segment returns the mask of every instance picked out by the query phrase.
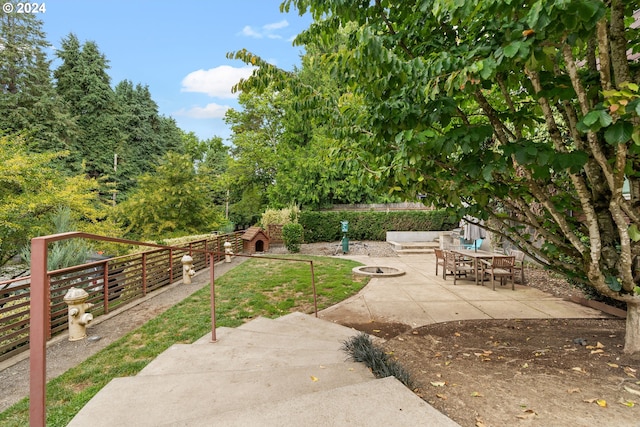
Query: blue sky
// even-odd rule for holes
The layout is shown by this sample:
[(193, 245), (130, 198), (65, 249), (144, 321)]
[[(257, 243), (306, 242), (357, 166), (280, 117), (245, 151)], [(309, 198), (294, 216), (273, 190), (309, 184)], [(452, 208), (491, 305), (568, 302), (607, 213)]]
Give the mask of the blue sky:
[[(280, 0), (47, 0), (45, 13), (39, 14), (47, 39), (54, 49), (60, 47), (61, 39), (73, 32), (81, 42), (94, 41), (109, 61), (112, 86), (125, 79), (148, 86), (161, 114), (175, 119), (179, 127), (188, 132), (193, 131), (202, 139), (218, 136), (225, 138), (231, 133), (222, 119), (227, 108), (239, 108), (236, 95), (231, 94), (230, 89), (241, 77), (247, 76), (250, 71), (243, 62), (226, 59), (225, 53), (245, 48), (277, 66), (289, 70), (300, 65), (301, 47), (292, 46), (292, 38), (310, 25), (310, 15), (300, 17), (295, 9), (286, 14), (279, 11)], [(54, 61), (53, 68), (57, 67), (59, 62)]]

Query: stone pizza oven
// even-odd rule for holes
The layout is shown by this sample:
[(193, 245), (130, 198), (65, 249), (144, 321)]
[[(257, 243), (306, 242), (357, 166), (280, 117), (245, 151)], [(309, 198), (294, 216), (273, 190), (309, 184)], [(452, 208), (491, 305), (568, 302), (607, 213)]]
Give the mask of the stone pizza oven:
[(257, 226), (253, 226), (246, 230), (246, 231), (241, 237), (243, 241), (243, 253), (253, 254), (257, 252), (267, 252), (269, 249), (269, 238), (263, 229)]

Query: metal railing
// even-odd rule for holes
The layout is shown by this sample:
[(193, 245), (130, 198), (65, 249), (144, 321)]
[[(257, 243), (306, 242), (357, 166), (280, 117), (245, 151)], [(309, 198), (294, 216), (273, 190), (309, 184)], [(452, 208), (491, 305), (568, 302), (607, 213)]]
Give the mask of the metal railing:
[[(45, 316), (47, 320), (46, 337), (48, 339), (67, 330), (67, 307), (63, 300), (64, 296), (71, 287), (84, 289), (89, 295), (87, 302), (94, 304), (91, 311), (94, 317), (109, 313), (115, 309), (174, 282), (182, 277), (181, 257), (186, 254), (192, 255), (195, 270), (208, 269), (210, 262), (207, 252), (214, 252), (214, 263), (224, 259), (224, 241), (230, 241), (233, 252), (238, 253), (242, 251), (241, 232), (222, 235), (213, 235), (208, 238), (186, 243), (183, 248), (159, 248), (130, 255), (104, 259), (68, 268), (47, 272), (47, 281), (49, 285), (49, 313)], [(29, 331), (30, 316), (29, 311), (31, 296), (31, 276), (27, 276), (0, 282), (0, 362), (29, 349), (30, 336)]]

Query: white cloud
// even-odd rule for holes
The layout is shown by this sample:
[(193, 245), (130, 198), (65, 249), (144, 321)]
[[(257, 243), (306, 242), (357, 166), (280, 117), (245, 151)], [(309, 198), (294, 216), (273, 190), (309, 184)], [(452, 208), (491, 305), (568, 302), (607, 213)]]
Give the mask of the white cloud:
[(240, 33), (242, 35), (248, 37), (256, 38), (260, 39), (266, 37), (272, 39), (280, 39), (284, 38), (280, 35), (274, 33), (280, 30), (289, 26), (288, 20), (283, 20), (281, 21), (264, 25), (260, 29), (256, 29), (248, 25), (244, 27)]
[(211, 103), (203, 107), (193, 107), (187, 110), (182, 109), (173, 113), (178, 116), (182, 116), (199, 119), (223, 118), (227, 110), (231, 108), (230, 106), (226, 105), (220, 105), (215, 103)]
[(255, 30), (250, 26), (245, 26), (242, 31), (241, 34), (248, 37), (259, 38), (263, 38), (263, 34), (260, 33)]
[(289, 24), (287, 20), (283, 20), (278, 22), (270, 24), (264, 25), (262, 28), (267, 31), (271, 31), (284, 28), (288, 26), (289, 26)]
[(188, 92), (204, 93), (210, 96), (220, 98), (237, 98), (237, 93), (231, 93), (232, 86), (236, 84), (243, 78), (248, 78), (252, 73), (255, 67), (251, 67), (247, 66), (238, 68), (225, 65), (207, 70), (199, 70), (189, 73), (182, 81), (182, 87), (181, 91)]

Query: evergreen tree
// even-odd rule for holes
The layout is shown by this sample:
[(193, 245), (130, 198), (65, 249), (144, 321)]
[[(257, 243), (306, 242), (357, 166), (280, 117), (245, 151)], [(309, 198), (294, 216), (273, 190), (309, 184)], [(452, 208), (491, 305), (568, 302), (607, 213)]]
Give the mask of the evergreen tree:
[(68, 149), (70, 143), (76, 138), (78, 129), (63, 101), (56, 93), (51, 80), (50, 62), (46, 56), (46, 50), (50, 47), (41, 28), (43, 23), (33, 14), (2, 13), (0, 17), (0, 131), (9, 134), (21, 133), (29, 135), (30, 149), (40, 152), (47, 150), (61, 150)]
[(77, 37), (72, 34), (62, 40), (61, 47), (56, 53), (63, 63), (53, 72), (57, 82), (57, 91), (65, 99), (81, 130), (78, 140), (71, 148), (73, 154), (77, 154), (85, 162), (87, 175), (107, 181), (113, 181), (114, 154), (121, 152), (126, 140), (126, 135), (120, 130), (118, 106), (114, 92), (110, 85), (110, 78), (107, 73), (108, 61), (98, 48), (95, 42), (90, 41), (81, 45)]

